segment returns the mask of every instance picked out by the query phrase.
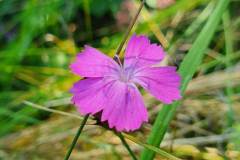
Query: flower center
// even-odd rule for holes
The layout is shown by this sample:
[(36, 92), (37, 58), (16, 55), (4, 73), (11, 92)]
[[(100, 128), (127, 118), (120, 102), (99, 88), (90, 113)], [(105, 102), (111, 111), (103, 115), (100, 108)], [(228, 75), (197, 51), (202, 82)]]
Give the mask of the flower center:
[(119, 72), (119, 79), (121, 82), (125, 82), (126, 83), (130, 82), (131, 79), (133, 75), (132, 74), (131, 70), (122, 68)]

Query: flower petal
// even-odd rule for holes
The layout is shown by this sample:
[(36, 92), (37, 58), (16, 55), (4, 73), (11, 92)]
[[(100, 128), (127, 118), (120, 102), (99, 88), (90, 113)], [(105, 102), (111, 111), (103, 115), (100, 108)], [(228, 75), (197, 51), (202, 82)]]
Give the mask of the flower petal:
[(72, 87), (71, 91), (73, 94), (73, 96), (71, 100), (75, 105), (80, 113), (84, 115), (89, 114), (94, 114), (101, 111), (105, 106), (104, 104), (105, 102), (105, 96), (103, 92), (103, 91), (109, 83), (110, 82), (106, 82), (103, 78), (86, 78), (88, 79), (81, 80), (74, 84), (73, 89)]
[(144, 88), (147, 90), (158, 99), (164, 103), (169, 104), (176, 100), (180, 99), (181, 97), (180, 91), (179, 87), (180, 87), (181, 78), (176, 71), (176, 67), (146, 67), (141, 69), (140, 69), (135, 73), (133, 81), (138, 83)]
[(133, 35), (129, 41), (127, 46), (126, 49), (125, 53), (124, 66), (125, 68), (132, 67), (147, 66), (159, 63), (164, 57), (165, 54), (161, 46), (159, 46), (156, 44), (151, 44), (149, 39), (146, 36), (142, 35), (139, 36)]
[(70, 66), (72, 72), (79, 75), (83, 77), (103, 77), (108, 75), (109, 74), (116, 72), (117, 69), (118, 71), (119, 66), (116, 62), (109, 57), (105, 55), (96, 49), (92, 47), (88, 46), (85, 46), (84, 50), (80, 53), (78, 54), (76, 59)]
[(106, 106), (103, 110), (102, 114), (101, 121), (106, 121), (107, 119), (110, 128), (114, 128), (115, 127), (117, 131), (131, 131), (135, 130), (139, 128), (143, 122), (147, 122), (148, 118), (146, 109), (140, 93), (137, 88), (134, 84), (127, 84), (119, 81), (115, 81), (112, 85), (110, 94), (107, 95), (109, 101), (105, 104)]
[(122, 82), (106, 78), (89, 78), (76, 82), (71, 90), (73, 94), (72, 102), (75, 104), (79, 112), (84, 115), (89, 114), (93, 115), (103, 110), (102, 114), (101, 121), (108, 121), (109, 127), (114, 128), (115, 127), (117, 131), (131, 131), (135, 130), (139, 128), (143, 122), (147, 122), (148, 117), (147, 115), (147, 111), (145, 107), (140, 93), (135, 85), (133, 84), (130, 85)]

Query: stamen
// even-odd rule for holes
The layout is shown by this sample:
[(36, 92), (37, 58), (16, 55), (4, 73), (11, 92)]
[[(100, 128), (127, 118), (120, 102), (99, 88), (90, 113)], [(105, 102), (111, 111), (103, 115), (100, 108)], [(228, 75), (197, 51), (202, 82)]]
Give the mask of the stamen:
[(113, 57), (113, 61), (114, 59), (122, 68), (122, 64), (120, 59), (118, 55), (116, 55)]

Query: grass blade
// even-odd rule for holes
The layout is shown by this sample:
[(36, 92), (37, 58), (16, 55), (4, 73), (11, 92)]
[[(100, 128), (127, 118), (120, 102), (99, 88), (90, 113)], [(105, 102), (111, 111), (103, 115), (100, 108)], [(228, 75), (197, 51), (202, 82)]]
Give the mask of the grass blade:
[(38, 105), (28, 101), (23, 101), (23, 104), (30, 106), (34, 108), (40, 109), (46, 111), (53, 113), (59, 114), (61, 115), (68, 116), (82, 120), (83, 120), (83, 118), (77, 115), (70, 113), (66, 112), (53, 109), (52, 109)]
[(154, 146), (146, 144), (141, 142), (137, 139), (125, 133), (122, 133), (123, 136), (135, 143), (141, 146), (154, 152), (162, 156), (163, 157), (164, 157), (171, 160), (182, 160), (166, 152), (165, 151), (158, 148)]
[[(222, 20), (223, 20), (224, 31), (225, 43), (225, 51), (226, 53), (224, 59), (225, 57), (225, 62), (226, 70), (228, 73), (228, 68), (230, 68), (232, 64), (231, 61), (231, 57), (234, 51), (233, 33), (232, 31), (230, 18), (230, 14), (228, 10), (223, 14)], [(231, 81), (227, 81), (226, 94), (226, 100), (228, 109), (227, 114), (227, 123), (228, 127), (232, 127), (233, 123), (234, 125), (235, 117), (233, 107), (233, 102), (231, 97), (234, 95), (234, 91), (232, 87), (231, 86)]]
[[(215, 9), (209, 18), (202, 30), (193, 44), (192, 47), (187, 54), (184, 59), (180, 66), (179, 71), (179, 72), (182, 77), (182, 81), (181, 92), (183, 93), (185, 90), (189, 82), (192, 78), (194, 74), (201, 62), (205, 51), (207, 48), (211, 40), (221, 18), (229, 2), (229, 0), (219, 0), (217, 5)], [(157, 146), (155, 147), (159, 146), (175, 113), (176, 110), (180, 103), (180, 101), (178, 101), (170, 105), (165, 105), (161, 111), (159, 113), (156, 119), (149, 137), (147, 141), (149, 145)], [(151, 160), (154, 158), (155, 154), (152, 150), (144, 149), (141, 156), (141, 160)]]

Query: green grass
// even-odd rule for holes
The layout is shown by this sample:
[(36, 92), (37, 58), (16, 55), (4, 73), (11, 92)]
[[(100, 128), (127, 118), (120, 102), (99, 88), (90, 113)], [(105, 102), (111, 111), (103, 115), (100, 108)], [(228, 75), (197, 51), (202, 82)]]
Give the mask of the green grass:
[[(231, 25), (232, 25), (231, 23), (229, 11), (227, 10), (223, 15), (222, 19), (223, 21), (224, 30), (225, 46), (225, 53), (226, 51), (225, 58), (225, 64), (226, 68), (230, 68), (232, 66), (231, 59), (232, 56), (234, 52), (234, 45), (233, 34)], [(233, 88), (231, 86), (231, 82), (229, 81), (227, 81), (226, 94), (226, 103), (228, 107), (227, 116), (227, 125), (228, 127), (232, 127), (235, 121), (235, 117), (234, 115), (232, 98), (231, 98), (234, 94)]]
[[(205, 52), (207, 48), (210, 43), (214, 33), (218, 25), (227, 6), (228, 6), (229, 0), (220, 0), (217, 5), (215, 9), (209, 18), (207, 22), (200, 33), (197, 38), (194, 42), (191, 48), (180, 65), (179, 72), (182, 78), (182, 79), (181, 91), (183, 95), (189, 82), (192, 78), (194, 74), (201, 62), (203, 58)], [(177, 108), (180, 104), (182, 102), (178, 101), (170, 105), (165, 105), (162, 110), (158, 113), (158, 115), (155, 121), (151, 132), (147, 141), (148, 143), (149, 144), (158, 147), (163, 139), (164, 136), (169, 126), (171, 121), (175, 114)], [(155, 153), (149, 150), (145, 149), (142, 153), (141, 156), (141, 160), (151, 160), (155, 157)]]

